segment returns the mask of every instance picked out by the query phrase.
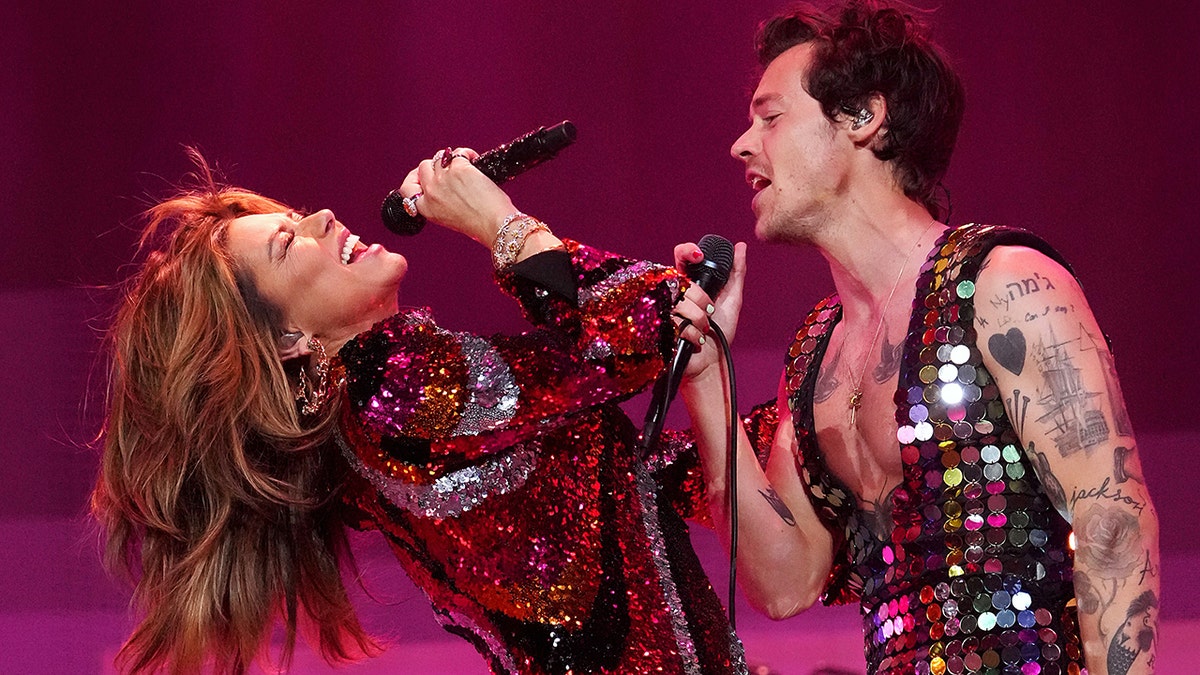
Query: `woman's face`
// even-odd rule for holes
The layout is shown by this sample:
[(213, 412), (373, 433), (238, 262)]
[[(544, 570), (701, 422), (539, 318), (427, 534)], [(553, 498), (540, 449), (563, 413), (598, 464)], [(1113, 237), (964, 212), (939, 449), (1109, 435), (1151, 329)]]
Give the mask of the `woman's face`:
[(295, 212), (249, 215), (236, 218), (228, 225), (228, 245), (231, 253), (249, 273), (260, 296), (281, 310), (286, 330), (300, 330), (336, 345), (397, 311), (397, 289), (408, 265), (405, 258), (377, 244), (365, 246), (341, 224), (328, 209), (305, 216)]

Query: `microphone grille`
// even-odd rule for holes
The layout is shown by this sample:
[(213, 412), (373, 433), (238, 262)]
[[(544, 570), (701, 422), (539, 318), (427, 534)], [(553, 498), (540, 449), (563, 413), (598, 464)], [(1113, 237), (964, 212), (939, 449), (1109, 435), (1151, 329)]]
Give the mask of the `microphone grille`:
[(716, 234), (707, 234), (698, 241), (698, 246), (703, 254), (706, 261), (711, 263), (712, 268), (719, 277), (722, 285), (728, 278), (733, 266), (734, 258), (734, 246), (728, 239)]
[(403, 208), (403, 195), (397, 190), (393, 190), (386, 197), (381, 206), (381, 217), (385, 226), (395, 234), (410, 236), (419, 233), (423, 227), (425, 222), (423, 218), (412, 218)]

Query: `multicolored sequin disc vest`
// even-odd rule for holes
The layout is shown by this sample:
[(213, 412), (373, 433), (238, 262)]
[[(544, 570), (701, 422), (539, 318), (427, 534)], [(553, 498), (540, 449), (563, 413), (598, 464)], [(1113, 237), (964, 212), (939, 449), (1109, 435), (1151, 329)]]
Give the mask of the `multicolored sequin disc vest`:
[(822, 599), (828, 605), (860, 600), (864, 625), (866, 656), (869, 673), (1061, 675), (1079, 673), (1082, 665), (1072, 579), (1072, 553), (1068, 547), (1069, 526), (1051, 505), (1006, 413), (1004, 398), (1020, 398), (1020, 392), (1001, 392), (981, 360), (974, 323), (975, 279), (987, 252), (999, 245), (1028, 246), (1063, 261), (1048, 245), (1025, 231), (993, 226), (967, 225), (944, 234), (921, 269), (895, 397), (898, 445), (904, 480), (893, 494), (893, 528), (889, 539), (877, 539), (852, 493), (824, 466), (813, 425), (813, 390), (819, 367), (841, 309), (836, 296), (823, 300), (807, 317), (788, 353), (787, 390), (798, 442), (798, 469), (821, 519), (835, 536), (834, 565)]

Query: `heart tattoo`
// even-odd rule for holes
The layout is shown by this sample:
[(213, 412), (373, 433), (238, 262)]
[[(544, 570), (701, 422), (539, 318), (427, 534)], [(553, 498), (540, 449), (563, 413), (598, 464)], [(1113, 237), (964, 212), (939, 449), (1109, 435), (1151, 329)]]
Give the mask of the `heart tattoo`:
[(1026, 351), (1026, 340), (1022, 332), (1016, 328), (1012, 328), (1005, 334), (994, 334), (989, 338), (988, 347), (991, 353), (998, 363), (1006, 369), (1019, 376), (1023, 369)]

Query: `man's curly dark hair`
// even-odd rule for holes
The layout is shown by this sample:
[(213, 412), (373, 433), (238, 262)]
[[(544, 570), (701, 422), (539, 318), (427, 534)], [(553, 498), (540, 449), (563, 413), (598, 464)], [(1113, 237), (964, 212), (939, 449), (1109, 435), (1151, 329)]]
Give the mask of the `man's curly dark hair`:
[(865, 106), (872, 95), (880, 94), (888, 105), (882, 140), (873, 150), (878, 159), (892, 162), (897, 179), (905, 194), (923, 204), (933, 217), (946, 217), (937, 199), (937, 189), (948, 167), (964, 112), (965, 95), (961, 82), (938, 47), (928, 39), (924, 25), (908, 11), (867, 0), (851, 0), (834, 12), (825, 12), (804, 4), (788, 14), (775, 17), (761, 24), (755, 43), (759, 60), (764, 68), (782, 53), (799, 44), (813, 44), (814, 57), (804, 83), (805, 90), (816, 100), (831, 121)]

